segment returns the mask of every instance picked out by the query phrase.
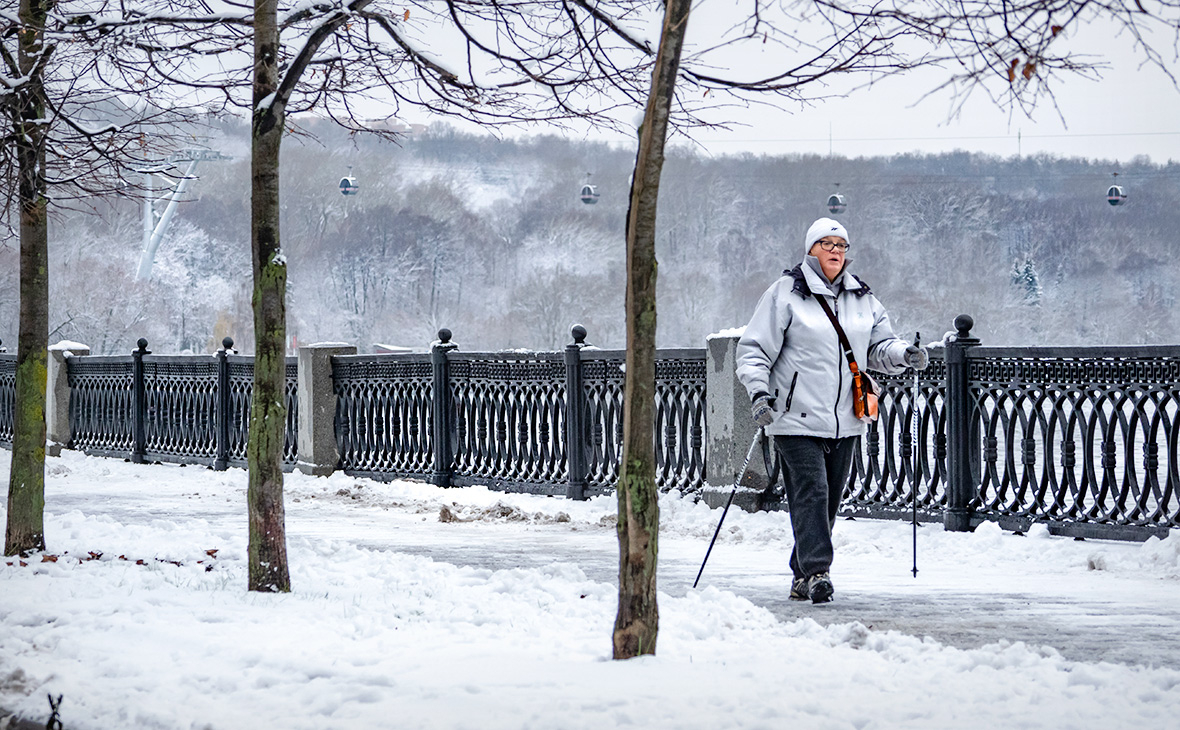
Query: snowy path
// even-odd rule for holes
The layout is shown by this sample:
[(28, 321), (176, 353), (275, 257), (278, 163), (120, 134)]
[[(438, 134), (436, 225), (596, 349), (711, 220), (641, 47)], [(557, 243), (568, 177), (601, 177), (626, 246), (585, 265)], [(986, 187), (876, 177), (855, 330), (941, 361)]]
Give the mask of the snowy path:
[[(617, 555), (612, 498), (582, 502), (399, 482), (383, 484), (336, 475), (328, 479), (291, 475), (285, 484), (292, 593), (281, 596), (246, 592), (245, 472), (132, 464), (68, 453), (48, 461), (46, 523), (50, 555), (0, 560), (0, 708), (45, 721), (46, 693), (65, 695), (62, 719), (70, 730), (134, 727), (164, 730), (352, 730), (383, 727), (431, 730), (602, 730), (639, 726), (661, 730), (759, 729), (932, 730), (1010, 727), (1083, 730), (1171, 726), (1180, 712), (1180, 536), (1141, 544), (1055, 539), (1042, 530), (1020, 538), (986, 525), (972, 534), (950, 534), (933, 525), (921, 529), (918, 579), (911, 577), (910, 528), (902, 523), (858, 519), (837, 524), (836, 602), (821, 606), (786, 601), (790, 531), (785, 513), (730, 513), (699, 590), (689, 588), (720, 513), (669, 494), (661, 501), (659, 654), (630, 662), (609, 662)], [(0, 451), (0, 475), (7, 477), (9, 452)]]
[[(768, 609), (782, 621), (810, 618), (824, 625), (858, 622), (873, 630), (893, 630), (968, 650), (1004, 640), (1050, 646), (1074, 661), (1106, 661), (1180, 668), (1180, 582), (1088, 570), (1084, 582), (1055, 574), (1055, 563), (1035, 565), (1036, 538), (992, 531), (991, 545), (1032, 543), (1034, 555), (1016, 565), (1004, 560), (990, 565), (985, 552), (961, 567), (958, 549), (947, 555), (940, 547), (969, 540), (966, 536), (945, 534), (939, 524), (924, 525), (919, 532), (919, 576), (913, 578), (910, 525), (887, 521), (839, 520), (835, 530), (839, 547), (833, 577), (838, 591), (834, 603), (817, 606), (788, 600), (790, 532), (785, 514), (747, 515), (734, 508), (726, 518), (726, 536), (734, 537), (750, 522), (770, 523), (752, 538), (738, 542), (719, 540), (699, 585), (730, 591)], [(323, 519), (326, 512), (348, 524), (358, 547), (424, 556), (440, 562), (486, 569), (542, 568), (555, 562), (576, 565), (593, 581), (616, 584), (618, 547), (612, 526), (511, 519), (482, 514), (471, 522), (440, 523), (438, 513), (448, 495), (426, 484), (404, 483), (396, 486), (343, 477), (316, 479), (289, 475), (288, 502), (289, 537), (339, 538), (339, 521)], [(93, 491), (81, 487), (50, 498), (48, 509), (103, 513), (120, 521), (175, 518), (176, 503), (169, 499), (153, 505), (140, 491), (115, 491), (97, 485)], [(663, 535), (660, 546), (660, 590), (678, 596), (690, 590), (720, 510), (694, 515), (694, 535)], [(1132, 554), (1141, 546), (1111, 541), (1079, 541), (1041, 536), (1041, 540), (1084, 560)], [(201, 518), (234, 523), (243, 519), (244, 506), (236, 501), (209, 502), (190, 495)], [(522, 504), (551, 514), (580, 507), (559, 499), (490, 493), (479, 500)], [(157, 467), (204, 479), (219, 479), (202, 468)], [(592, 508), (605, 517), (614, 502), (600, 498)], [(865, 556), (862, 533), (867, 530), (876, 545)], [(404, 497), (422, 491), (421, 499)]]

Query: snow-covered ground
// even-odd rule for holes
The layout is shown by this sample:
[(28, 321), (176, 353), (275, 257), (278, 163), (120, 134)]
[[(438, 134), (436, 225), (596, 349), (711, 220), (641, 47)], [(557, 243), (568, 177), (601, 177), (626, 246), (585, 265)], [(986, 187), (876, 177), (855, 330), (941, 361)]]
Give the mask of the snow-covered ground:
[[(159, 729), (325, 728), (708, 728), (1175, 728), (1180, 710), (1180, 537), (1135, 544), (1055, 538), (1040, 530), (1021, 538), (986, 525), (968, 536), (925, 525), (919, 532), (919, 575), (912, 577), (911, 532), (908, 524), (862, 520), (837, 523), (836, 602), (822, 606), (786, 602), (790, 534), (786, 514), (730, 513), (699, 590), (690, 587), (720, 512), (670, 495), (662, 503), (659, 654), (627, 662), (610, 661), (610, 637), (616, 606), (613, 498), (583, 502), (409, 483), (291, 475), (287, 481), (287, 526), (293, 593), (268, 596), (246, 592), (245, 472), (130, 464), (68, 452), (47, 462), (47, 554), (0, 560), (0, 709), (41, 719), (48, 714), (47, 694), (63, 695), (62, 717), (68, 730)], [(7, 484), (9, 452), (0, 451), (0, 473)]]

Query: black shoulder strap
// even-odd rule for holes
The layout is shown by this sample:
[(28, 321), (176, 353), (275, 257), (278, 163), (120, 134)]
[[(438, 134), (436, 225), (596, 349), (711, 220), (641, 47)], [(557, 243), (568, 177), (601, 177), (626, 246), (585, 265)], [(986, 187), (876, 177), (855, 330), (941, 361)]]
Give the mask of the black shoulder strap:
[(844, 331), (839, 323), (837, 318), (823, 295), (816, 295), (815, 297), (833, 325), (838, 336), (840, 344), (853, 372), (858, 372), (858, 368), (856, 364), (853, 351)]

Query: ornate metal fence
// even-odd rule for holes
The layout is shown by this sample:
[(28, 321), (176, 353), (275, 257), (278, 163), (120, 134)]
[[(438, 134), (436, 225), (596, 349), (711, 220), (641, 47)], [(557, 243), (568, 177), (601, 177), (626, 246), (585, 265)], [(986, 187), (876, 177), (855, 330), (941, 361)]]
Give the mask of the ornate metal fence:
[(68, 381), (70, 388), (70, 421), (72, 437), (69, 447), (97, 455), (127, 457), (134, 448), (133, 359), (129, 356), (83, 356), (70, 358), (67, 364)]
[[(1040, 521), (1057, 534), (1142, 540), (1180, 525), (1180, 347), (1024, 348), (982, 347), (970, 334), (970, 317), (956, 319), (959, 335), (948, 345), (946, 360), (935, 359), (922, 376), (916, 405), (919, 410), (917, 507), (928, 519), (944, 516), (948, 529), (969, 529), (983, 520), (994, 520), (1009, 529), (1023, 531)], [(905, 516), (913, 506), (914, 464), (911, 423), (914, 401), (911, 378), (882, 376), (881, 418), (866, 435), (850, 481), (847, 506), (849, 512)]]
[[(342, 467), (347, 473), (385, 478), (404, 476), (425, 478), (437, 484), (488, 484), (501, 490), (577, 496), (611, 490), (617, 480), (622, 428), (623, 352), (584, 348), (584, 330), (565, 353), (515, 351), (492, 353), (458, 353), (445, 330), (432, 354), (333, 357), (333, 376), (338, 399), (336, 429)], [(703, 452), (705, 371), (703, 350), (661, 350), (657, 363), (657, 444), (658, 482), (662, 488), (698, 488), (703, 484), (704, 456)], [(570, 382), (582, 397), (570, 399)]]
[[(862, 440), (848, 485), (846, 512), (898, 517), (917, 512), (959, 531), (987, 519), (1021, 531), (1040, 521), (1059, 534), (1142, 539), (1180, 525), (1180, 347), (1040, 348), (988, 348), (970, 336), (970, 317), (956, 319), (958, 333), (921, 376), (916, 395), (911, 374), (877, 377), (881, 385), (880, 417)], [(613, 489), (619, 474), (625, 353), (585, 347), (585, 331), (575, 328), (575, 341), (562, 352), (461, 353), (444, 330), (430, 355), (334, 356), (331, 373), (337, 400), (335, 431), (342, 469), (359, 476), (425, 478), (436, 484), (487, 484), (499, 489), (581, 497)], [(130, 357), (69, 357), (71, 447), (90, 453), (159, 461), (244, 465), (254, 359), (237, 355), (153, 357), (142, 343)], [(659, 486), (693, 491), (704, 485), (705, 350), (660, 350), (657, 361), (656, 448)], [(15, 355), (0, 354), (0, 441), (11, 442), (15, 391)], [(295, 358), (287, 361), (288, 424), (284, 457), (287, 465), (296, 462), (297, 407)], [(911, 423), (918, 412), (917, 455)]]
[[(246, 463), (246, 446), (253, 377), (253, 358), (226, 354), (225, 349), (212, 356), (153, 356), (146, 349), (146, 341), (140, 340), (140, 349), (127, 356), (105, 357), (76, 356), (67, 361), (70, 401), (71, 448), (98, 455), (126, 457), (135, 462), (151, 461), (204, 464), (219, 468)], [(292, 467), (296, 461), (297, 425), (296, 358), (288, 358), (286, 366), (286, 398), (288, 411), (283, 462)], [(232, 339), (225, 346), (232, 349)]]
[(945, 398), (946, 364), (937, 353), (920, 376), (917, 397), (915, 401), (912, 372), (900, 375), (871, 374), (881, 387), (878, 420), (870, 426), (856, 453), (844, 504), (844, 513), (884, 517), (909, 517), (914, 507), (915, 466), (912, 430), (914, 407), (918, 410), (917, 510), (924, 519), (940, 519), (946, 500), (947, 474), (947, 439)]
[(976, 417), (969, 433), (972, 481), (979, 486), (971, 503), (975, 509), (1016, 525), (1039, 521), (1094, 527), (1077, 534), (1111, 534), (1113, 528), (1180, 528), (1180, 480), (1177, 453), (1180, 430), (1180, 347), (1044, 348), (977, 348), (967, 353), (970, 406)]
[(15, 388), (16, 354), (0, 354), (0, 444), (11, 445), (13, 438), (13, 427), (15, 403)]
[(342, 468), (349, 473), (387, 478), (393, 475), (414, 475), (422, 477), (429, 475), (432, 466), (431, 407), (433, 396), (432, 366), (428, 355), (337, 356), (332, 359), (332, 371), (337, 401), (335, 430)]

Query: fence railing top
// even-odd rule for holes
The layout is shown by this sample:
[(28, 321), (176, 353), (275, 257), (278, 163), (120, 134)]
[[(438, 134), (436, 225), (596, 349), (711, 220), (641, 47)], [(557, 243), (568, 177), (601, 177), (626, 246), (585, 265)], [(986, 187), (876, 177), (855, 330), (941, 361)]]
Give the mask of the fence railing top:
[[(703, 348), (663, 348), (656, 351), (656, 359), (704, 359), (707, 351)], [(596, 349), (582, 349), (581, 354), (582, 360), (593, 360), (598, 359), (613, 360), (626, 358), (626, 350), (605, 350), (594, 348)]]
[(1076, 359), (1080, 360), (1127, 359), (1180, 358), (1180, 345), (1141, 345), (1137, 346), (1043, 347), (1003, 347), (975, 346), (967, 349), (966, 356), (971, 359), (1008, 358), (1039, 359)]
[(473, 351), (451, 350), (447, 352), (448, 359), (457, 360), (489, 360), (506, 361), (515, 360), (519, 361), (528, 360), (562, 360), (564, 356), (561, 351), (535, 351), (520, 349), (514, 350), (488, 351)]
[(125, 364), (130, 365), (133, 360), (130, 354), (124, 355), (107, 355), (103, 356), (95, 355), (76, 355), (66, 359), (69, 364), (94, 364), (98, 365), (113, 364)]
[[(186, 364), (200, 362), (216, 363), (216, 353), (198, 353), (185, 355), (169, 354), (148, 354), (143, 356), (144, 363)], [(107, 355), (103, 356), (87, 355), (76, 355), (70, 358), (73, 362), (95, 364), (114, 364), (123, 363), (130, 364), (133, 359), (131, 354), (123, 355)], [(226, 357), (230, 363), (254, 364), (256, 358), (252, 355), (231, 354)], [(297, 365), (298, 358), (294, 356), (288, 356), (284, 358), (286, 365)]]
[[(564, 351), (535, 351), (523, 350), (477, 351), (450, 350), (446, 353), (449, 359), (462, 360), (559, 360), (564, 358)], [(421, 362), (430, 360), (430, 353), (382, 353), (376, 354), (334, 355), (332, 359), (344, 362)], [(706, 353), (705, 348), (668, 348), (656, 350), (656, 359), (705, 359)], [(588, 347), (580, 351), (582, 360), (621, 360), (626, 358), (626, 351), (619, 349), (608, 350)]]

